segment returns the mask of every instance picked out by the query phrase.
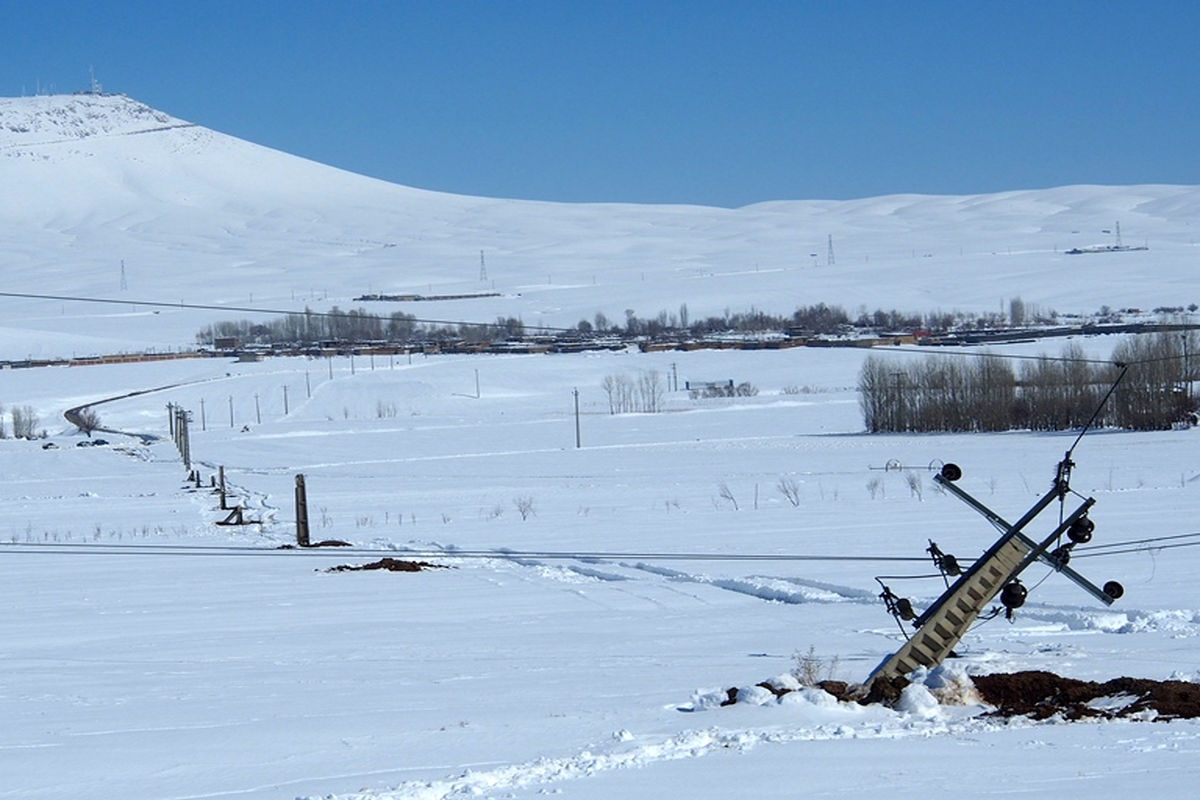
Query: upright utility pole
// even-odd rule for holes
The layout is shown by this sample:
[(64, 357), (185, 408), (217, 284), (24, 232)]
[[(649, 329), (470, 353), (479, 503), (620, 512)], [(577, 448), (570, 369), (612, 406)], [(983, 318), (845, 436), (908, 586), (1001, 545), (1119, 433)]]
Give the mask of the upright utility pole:
[(581, 432), (580, 423), (579, 400), (579, 392), (577, 387), (573, 389), (574, 403), (575, 428), (576, 440), (576, 447), (577, 449), (581, 448)]
[(186, 468), (190, 471), (191, 464), (190, 455), (190, 443), (188, 427), (188, 412), (177, 406), (175, 408), (175, 431), (176, 443)]
[(305, 478), (303, 474), (296, 474), (295, 479), (295, 501), (297, 545), (301, 547), (310, 547), (310, 540)]

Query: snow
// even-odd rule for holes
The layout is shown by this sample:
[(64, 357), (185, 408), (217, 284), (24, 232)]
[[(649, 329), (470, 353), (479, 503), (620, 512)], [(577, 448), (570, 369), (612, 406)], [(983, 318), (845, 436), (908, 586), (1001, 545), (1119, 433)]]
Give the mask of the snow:
[[(1036, 668), (1094, 681), (1123, 675), (1198, 680), (1194, 547), (1104, 545), (1192, 532), (1200, 502), (1196, 431), (1090, 433), (1076, 449), (1072, 488), (1095, 499), (1096, 538), (1071, 563), (1093, 581), (1122, 580), (1127, 594), (1109, 609), (1041, 566), (1026, 573), (1031, 598), (1012, 624), (998, 618), (971, 630), (952, 665), (918, 677), (896, 709), (840, 703), (810, 688), (777, 697), (758, 683), (782, 683), (807, 653), (833, 678), (860, 682), (902, 639), (879, 599), (875, 575), (929, 574), (928, 540), (963, 559), (984, 551), (995, 530), (928, 480), (930, 467), (950, 460), (963, 466), (962, 488), (1013, 519), (1043, 493), (1076, 434), (865, 436), (854, 388), (863, 350), (791, 350), (355, 359), (193, 360), (1, 371), (0, 403), (35, 409), (48, 440), (0, 440), (0, 798), (239, 798), (659, 798), (1001, 795), (1135, 791), (1187, 798), (1200, 721), (1071, 723), (989, 719), (966, 685), (969, 674)], [(473, 285), (480, 248), (504, 298), (417, 311), (484, 319), (512, 313), (551, 325), (689, 304), (692, 315), (816, 302), (989, 310), (1013, 295), (1067, 311), (1191, 301), (1191, 229), (1200, 196), (1194, 187), (1080, 187), (969, 198), (896, 197), (714, 209), (559, 205), (436, 195), (340, 172), (138, 110), (128, 97), (0, 100), (0, 179), (24, 192), (0, 198), (0, 261), (10, 290), (116, 296), (120, 259), (128, 265), (131, 297), (314, 308), (368, 291)], [(187, 343), (212, 314), (4, 298), (3, 356), (56, 355)], [(668, 393), (665, 413), (609, 415), (602, 378), (642, 371), (753, 382), (760, 394), (725, 402)], [(1119, 218), (1126, 237), (1149, 236), (1149, 253), (1057, 256)], [(293, 550), (295, 474), (305, 474), (313, 539), (345, 539), (352, 549)], [(167, 403), (192, 411), (191, 448), (204, 487), (193, 486), (167, 433)], [(111, 398), (96, 409), (111, 432), (92, 448), (60, 416), (66, 408)], [(451, 568), (413, 573), (327, 571), (388, 556), (426, 559)], [(252, 526), (229, 527), (208, 482), (220, 466)], [(939, 595), (941, 580), (888, 581), (922, 608)], [(813, 248), (835, 235), (837, 269), (807, 263)], [(776, 487), (782, 476), (798, 481), (801, 503), (794, 507)], [(894, 459), (922, 477), (920, 495), (887, 463)], [(572, 390), (579, 388), (583, 447), (576, 449)], [(1089, 353), (1107, 354), (1115, 338), (1080, 339)], [(1057, 346), (1012, 345), (1003, 353), (1034, 354)], [(719, 706), (731, 686), (753, 702)]]
[[(551, 203), (454, 196), (385, 183), (270, 150), (152, 110), (122, 96), (0, 99), (0, 184), (22, 189), (0, 195), (0, 218), (7, 231), (21, 231), (0, 245), (11, 292), (67, 294), (131, 301), (127, 307), (2, 300), (6, 327), (38, 331), (38, 338), (4, 337), (0, 359), (176, 348), (214, 320), (214, 312), (137, 307), (135, 300), (263, 307), (287, 310), (350, 308), (361, 294), (498, 292), (500, 299), (363, 304), (384, 315), (399, 309), (423, 318), (490, 322), (499, 316), (521, 318), (527, 325), (571, 327), (600, 313), (619, 323), (629, 308), (645, 319), (686, 306), (692, 319), (754, 309), (789, 315), (800, 304), (840, 304), (852, 313), (879, 308), (915, 313), (995, 310), (1019, 295), (1029, 308), (1088, 314), (1102, 306), (1150, 308), (1195, 303), (1192, 274), (1197, 252), (1192, 222), (1200, 211), (1200, 189), (1187, 186), (1074, 187), (963, 197), (904, 195), (858, 200), (769, 202), (732, 210), (689, 206)], [(1065, 250), (1113, 241), (1108, 231), (1119, 220), (1126, 243), (1151, 246), (1148, 251), (1071, 256)], [(88, 318), (88, 329), (63, 333), (66, 316)]]

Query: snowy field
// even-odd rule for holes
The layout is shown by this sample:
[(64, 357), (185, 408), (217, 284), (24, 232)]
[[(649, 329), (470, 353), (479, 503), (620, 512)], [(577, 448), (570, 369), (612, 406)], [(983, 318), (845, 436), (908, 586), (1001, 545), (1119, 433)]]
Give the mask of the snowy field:
[[(859, 350), (798, 351), (385, 359), (279, 360), (244, 365), (223, 360), (6, 371), (5, 395), (34, 405), (53, 443), (0, 440), (0, 592), (8, 621), (0, 659), (0, 798), (247, 798), (636, 797), (821, 796), (885, 792), (912, 798), (943, 793), (969, 773), (981, 795), (1075, 793), (1123, 786), (1180, 798), (1200, 740), (1199, 722), (1005, 723), (981, 718), (979, 706), (890, 710), (839, 705), (808, 695), (762, 706), (706, 707), (705, 695), (786, 673), (810, 650), (834, 678), (860, 682), (902, 639), (877, 597), (876, 575), (929, 574), (928, 539), (963, 559), (977, 556), (995, 537), (986, 521), (932, 485), (928, 466), (955, 460), (966, 472), (960, 486), (1013, 519), (1046, 490), (1073, 435), (865, 436), (854, 390)], [(1042, 668), (1073, 677), (1199, 678), (1193, 549), (1105, 553), (1105, 544), (1194, 532), (1200, 489), (1195, 432), (1089, 434), (1076, 449), (1075, 490), (1095, 499), (1096, 539), (1072, 563), (1092, 580), (1120, 579), (1127, 595), (1107, 610), (1045, 567), (1030, 569), (1031, 600), (1012, 625), (998, 618), (971, 631), (954, 664), (970, 673)], [(645, 370), (689, 380), (748, 380), (760, 390), (755, 398), (698, 401), (671, 391), (661, 415), (609, 415), (601, 379)], [(219, 497), (188, 486), (178, 453), (167, 439), (167, 403), (192, 410), (191, 453), (207, 484), (219, 465), (254, 526), (217, 527)], [(58, 414), (71, 405), (170, 384), (173, 388), (97, 405), (106, 427), (163, 437), (156, 443), (104, 432), (108, 446), (87, 447)], [(313, 538), (346, 539), (353, 551), (278, 551), (295, 537), (294, 474), (306, 475)], [(324, 571), (414, 552), (448, 568), (414, 573)], [(937, 579), (888, 583), (923, 607), (941, 591)], [(800, 486), (798, 507), (777, 490), (782, 477)], [(576, 448), (572, 390), (580, 395), (580, 448)], [(848, 556), (908, 558), (913, 561), (837, 560)], [(892, 459), (913, 469), (883, 471)]]
[[(904, 640), (879, 598), (877, 576), (930, 575), (929, 540), (966, 562), (994, 541), (995, 529), (929, 480), (943, 461), (962, 465), (962, 488), (1012, 520), (1043, 494), (1076, 434), (866, 436), (855, 390), (864, 351), (801, 349), (775, 351), (291, 360), (239, 363), (217, 359), (0, 371), (0, 406), (35, 412), (46, 440), (0, 439), (0, 800), (198, 800), (522, 798), (625, 798), (1067, 796), (1104, 792), (1190, 799), (1200, 721), (999, 722), (977, 704), (932, 706), (921, 688), (896, 710), (834, 703), (827, 694), (796, 693), (779, 702), (713, 707), (714, 696), (791, 672), (810, 653), (826, 676), (857, 683)], [(1004, 312), (1010, 300), (1065, 314), (1195, 304), (1197, 186), (1070, 187), (969, 197), (912, 196), (757, 204), (740, 209), (555, 204), (449, 196), (352, 175), (226, 136), (116, 96), (0, 98), (0, 184), (22, 190), (0, 193), (0, 360), (186, 348), (202, 326), (247, 315), (232, 306), (327, 311), (365, 293), (497, 293), (489, 299), (372, 305), (370, 311), (485, 323), (515, 315), (530, 326), (690, 312), (691, 318), (839, 303), (850, 313)], [(1014, 620), (980, 623), (961, 643), (953, 674), (1042, 669), (1077, 678), (1200, 678), (1200, 607), (1196, 595), (1200, 462), (1194, 429), (1161, 433), (1092, 432), (1075, 449), (1074, 491), (1096, 498), (1094, 543), (1076, 550), (1072, 565), (1093, 581), (1121, 580), (1126, 594), (1109, 609), (1043, 566), (1025, 572), (1032, 597)], [(671, 390), (662, 413), (610, 415), (603, 379), (653, 372), (666, 384), (731, 380), (758, 388), (753, 397), (701, 401)], [(280, 550), (295, 539), (295, 475), (305, 475), (312, 538), (346, 540), (350, 549)], [(194, 487), (168, 434), (168, 404), (190, 411), (191, 455), (205, 487)], [(62, 412), (95, 402), (107, 445), (85, 446)], [(230, 528), (208, 483), (221, 466), (249, 525)], [(328, 571), (389, 556), (445, 566), (417, 573)], [(939, 577), (886, 583), (922, 609), (942, 591)], [(1133, 251), (1068, 255), (1067, 248), (1113, 245), (1117, 221)], [(1057, 343), (1004, 347), (1004, 354), (1059, 353)], [(1115, 339), (1082, 339), (1088, 354), (1107, 358)], [(13, 296), (31, 294), (107, 298), (115, 305)], [(148, 306), (148, 302), (212, 304), (222, 311)]]

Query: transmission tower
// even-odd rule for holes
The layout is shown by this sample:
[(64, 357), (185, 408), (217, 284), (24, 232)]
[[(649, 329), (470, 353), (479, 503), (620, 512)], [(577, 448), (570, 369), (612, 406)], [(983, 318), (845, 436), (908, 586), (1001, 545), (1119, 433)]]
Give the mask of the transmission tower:
[(126, 276), (125, 263), (123, 259), (121, 260), (120, 281), (120, 290), (127, 290), (128, 286)]
[(829, 233), (827, 240), (827, 265), (832, 267), (835, 263), (835, 259), (832, 235)]
[(480, 252), (480, 270), (479, 279), (481, 283), (487, 281), (487, 274), (484, 255), (484, 251), (482, 249)]

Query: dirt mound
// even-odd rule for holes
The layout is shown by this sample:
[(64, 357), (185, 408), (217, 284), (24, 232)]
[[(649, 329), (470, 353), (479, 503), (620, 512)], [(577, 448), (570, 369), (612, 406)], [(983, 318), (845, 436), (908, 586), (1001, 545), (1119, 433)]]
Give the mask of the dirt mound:
[(1026, 716), (1038, 720), (1060, 715), (1067, 719), (1128, 717), (1156, 711), (1155, 719), (1164, 720), (1200, 717), (1200, 685), (1178, 680), (1161, 681), (1120, 677), (1102, 683), (1072, 679), (1041, 671), (1028, 671), (1019, 673), (975, 676), (971, 679), (985, 702), (997, 708), (992, 714), (998, 716)]
[(341, 565), (328, 568), (327, 572), (361, 571), (368, 570), (383, 570), (397, 572), (416, 572), (428, 569), (444, 569), (448, 566), (418, 561), (410, 561), (386, 557), (377, 561), (361, 565)]
[[(1068, 720), (1105, 719), (1137, 716), (1158, 721), (1186, 718), (1200, 718), (1200, 684), (1176, 680), (1162, 681), (1122, 677), (1103, 682), (1077, 680), (1042, 671), (1025, 671), (1015, 673), (972, 676), (971, 680), (983, 701), (996, 709), (984, 715), (994, 717), (1027, 717), (1038, 721), (1058, 716)], [(822, 681), (817, 686), (841, 701), (892, 706), (898, 699), (907, 682), (903, 677), (890, 680), (875, 680), (869, 694), (863, 694), (862, 687), (838, 681)], [(769, 682), (757, 684), (781, 698), (792, 690)], [(738, 703), (738, 689), (730, 688), (721, 706)]]

